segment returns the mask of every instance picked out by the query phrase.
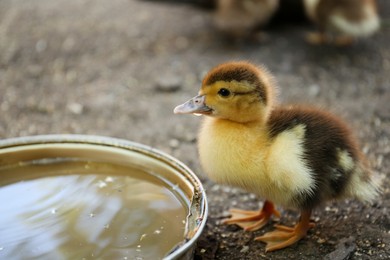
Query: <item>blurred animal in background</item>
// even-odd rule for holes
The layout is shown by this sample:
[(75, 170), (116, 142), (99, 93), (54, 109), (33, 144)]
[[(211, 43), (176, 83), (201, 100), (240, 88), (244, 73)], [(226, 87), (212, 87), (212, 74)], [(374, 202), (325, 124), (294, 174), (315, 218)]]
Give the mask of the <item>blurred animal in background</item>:
[(370, 36), (380, 29), (380, 19), (377, 10), (377, 5), (375, 0), (304, 0), (305, 11), (310, 19), (318, 25), (319, 32), (307, 34), (307, 42), (314, 44), (319, 44), (330, 43), (336, 45), (350, 45), (357, 38), (367, 37)]
[(279, 6), (279, 0), (217, 0), (215, 13), (214, 14), (214, 18), (215, 26), (221, 31), (229, 36), (236, 38), (247, 38), (258, 28), (265, 25), (271, 18), (277, 10)]

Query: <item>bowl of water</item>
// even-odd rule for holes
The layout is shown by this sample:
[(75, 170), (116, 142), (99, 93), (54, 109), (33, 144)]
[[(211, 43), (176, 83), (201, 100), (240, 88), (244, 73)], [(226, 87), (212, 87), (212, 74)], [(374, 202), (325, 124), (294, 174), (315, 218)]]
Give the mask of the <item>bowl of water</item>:
[(185, 165), (173, 157), (151, 147), (124, 140), (98, 136), (68, 135), (49, 135), (16, 138), (0, 140), (0, 200), (3, 204), (0, 208), (0, 259), (179, 259), (191, 259), (196, 242), (205, 225), (208, 211), (206, 196), (201, 183), (194, 173)]

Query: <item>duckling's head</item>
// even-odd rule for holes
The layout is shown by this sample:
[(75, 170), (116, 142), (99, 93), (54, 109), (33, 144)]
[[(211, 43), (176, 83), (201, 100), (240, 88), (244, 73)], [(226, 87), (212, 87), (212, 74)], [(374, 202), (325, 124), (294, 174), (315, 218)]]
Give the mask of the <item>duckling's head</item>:
[(258, 67), (246, 62), (228, 62), (220, 65), (210, 70), (203, 80), (201, 88), (198, 95), (183, 104), (176, 107), (173, 113), (180, 114), (201, 114), (242, 123), (257, 121), (265, 122), (273, 106), (275, 82), (271, 74), (264, 67)]

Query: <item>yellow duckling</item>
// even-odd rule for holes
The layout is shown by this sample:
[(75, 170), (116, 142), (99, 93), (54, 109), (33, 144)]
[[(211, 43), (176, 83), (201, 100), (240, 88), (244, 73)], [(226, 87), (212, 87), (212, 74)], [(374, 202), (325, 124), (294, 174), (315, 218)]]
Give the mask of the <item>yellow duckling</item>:
[(311, 20), (317, 24), (320, 31), (319, 33), (312, 33), (308, 35), (307, 39), (309, 43), (317, 44), (328, 43), (333, 43), (337, 45), (348, 45), (352, 43), (355, 38), (367, 37), (379, 30), (380, 24), (380, 19), (377, 10), (377, 6), (375, 0), (304, 0), (305, 9), (308, 16)]
[(214, 17), (216, 27), (221, 31), (233, 37), (240, 38), (248, 37), (252, 33), (260, 26), (265, 25), (270, 19), (276, 11), (279, 5), (279, 0), (217, 0), (217, 5)]
[(378, 193), (378, 187), (371, 177), (371, 173), (357, 144), (346, 124), (330, 113), (310, 107), (302, 106), (285, 107), (274, 104), (274, 94), (275, 82), (271, 74), (264, 67), (258, 67), (246, 62), (231, 62), (214, 67), (205, 77), (198, 95), (173, 110), (176, 114), (200, 114), (205, 115), (198, 137), (198, 146), (201, 165), (210, 178), (216, 182), (242, 188), (265, 199), (264, 207), (258, 211), (246, 211), (233, 209), (231, 218), (224, 222), (228, 224), (237, 224), (248, 230), (256, 230), (264, 226), (272, 215), (280, 216), (273, 203), (301, 210), (301, 218), (294, 227), (276, 226), (277, 230), (255, 238), (266, 243), (266, 251), (276, 250), (292, 245), (305, 236), (312, 224), (309, 219), (313, 208), (328, 200), (346, 197), (354, 197), (363, 201), (372, 201)]

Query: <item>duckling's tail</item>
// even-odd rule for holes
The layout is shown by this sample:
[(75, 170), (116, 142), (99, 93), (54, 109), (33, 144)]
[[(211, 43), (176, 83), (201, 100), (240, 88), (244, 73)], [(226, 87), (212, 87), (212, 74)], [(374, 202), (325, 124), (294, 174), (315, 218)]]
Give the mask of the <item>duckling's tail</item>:
[(374, 173), (367, 167), (363, 165), (357, 165), (352, 175), (348, 186), (347, 187), (347, 195), (354, 197), (363, 202), (371, 203), (378, 197), (381, 192), (381, 187), (382, 179), (379, 174)]

